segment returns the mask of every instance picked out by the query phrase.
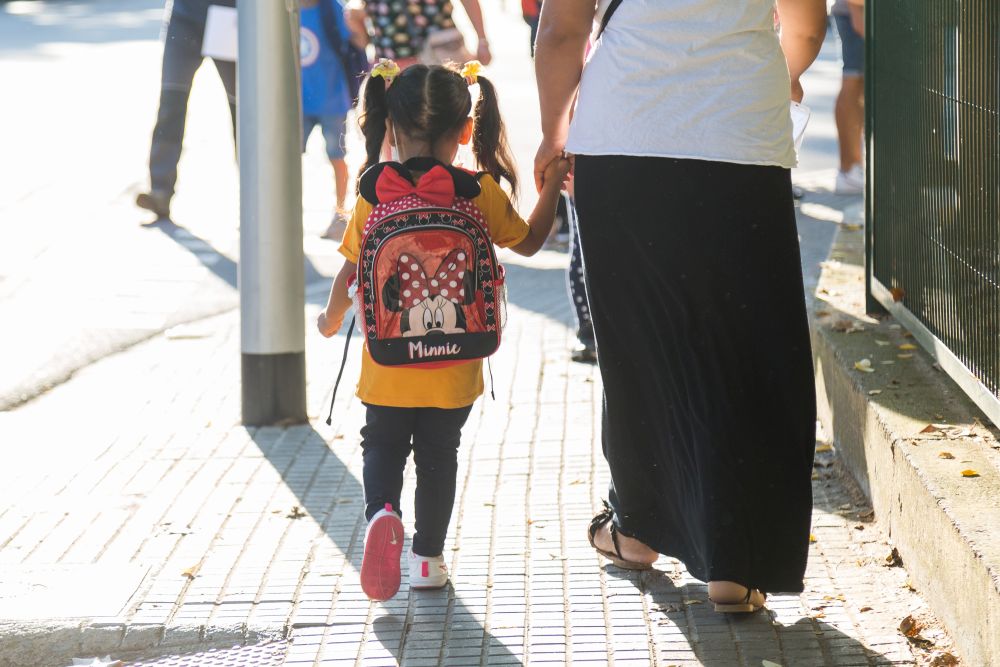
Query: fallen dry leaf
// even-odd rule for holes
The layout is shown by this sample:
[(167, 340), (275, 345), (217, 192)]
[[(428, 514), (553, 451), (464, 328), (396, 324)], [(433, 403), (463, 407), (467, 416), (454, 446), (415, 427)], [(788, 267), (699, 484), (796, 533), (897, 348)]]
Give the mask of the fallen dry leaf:
[(890, 341), (886, 340), (875, 339), (875, 343), (880, 346), (886, 346), (890, 345)]
[(900, 567), (903, 563), (897, 548), (893, 547), (888, 555), (884, 559), (885, 564), (889, 567)]
[(912, 350), (916, 350), (917, 348), (918, 347), (914, 344), (910, 343), (904, 343), (900, 345), (899, 344), (898, 349), (907, 351)]
[(869, 373), (875, 372), (870, 359), (865, 358), (857, 361), (854, 364), (854, 368), (862, 372)]
[(817, 542), (817, 539), (815, 535), (810, 533), (809, 537), (809, 541), (810, 543), (814, 543)]
[(890, 365), (894, 364), (894, 361), (892, 360), (884, 360), (880, 362), (883, 365)]
[(913, 358), (914, 355), (911, 353), (906, 353), (902, 354), (897, 354), (897, 358), (902, 359), (909, 359)]
[(939, 458), (944, 459), (955, 459), (954, 455), (949, 452), (943, 451), (939, 453)]
[(690, 599), (685, 599), (687, 600), (683, 600), (683, 604), (687, 606), (698, 604), (702, 604), (703, 602), (702, 600)]
[(868, 390), (868, 395), (873, 396), (878, 395), (882, 393), (882, 390), (876, 389), (872, 390)]
[(583, 484), (585, 480), (581, 479), (576, 479), (569, 483), (570, 486), (576, 485)]
[(970, 478), (979, 477), (979, 473), (977, 471), (970, 469), (966, 469), (961, 472), (962, 476)]
[(819, 473), (813, 471), (811, 479), (813, 480), (817, 480), (821, 479)]
[(762, 667), (781, 667), (783, 666), (778, 663), (777, 663), (767, 660), (762, 660)]
[(953, 667), (959, 664), (958, 659), (952, 654), (948, 652), (941, 652), (935, 654), (929, 664), (929, 667)]
[(922, 429), (921, 429), (920, 433), (931, 433), (938, 432), (939, 429), (933, 424), (929, 424)]
[(905, 296), (905, 290), (900, 287), (894, 287), (889, 290), (894, 302), (899, 302), (903, 300)]
[(871, 611), (873, 608), (870, 606), (868, 606), (867, 605), (860, 608), (859, 607), (859, 612), (863, 613), (866, 612)]
[(862, 332), (865, 330), (864, 325), (857, 321), (844, 319), (834, 322), (830, 327), (835, 331), (849, 334), (851, 333)]
[(198, 563), (189, 567), (182, 571), (181, 575), (189, 579), (189, 580), (193, 580), (197, 575), (198, 571), (200, 568), (200, 563)]
[(911, 615), (907, 615), (901, 622), (899, 626), (899, 630), (905, 637), (912, 638), (917, 636), (922, 628), (921, 624)]
[(818, 453), (822, 453), (829, 452), (833, 450), (833, 446), (828, 443), (821, 443), (816, 446), (815, 451)]

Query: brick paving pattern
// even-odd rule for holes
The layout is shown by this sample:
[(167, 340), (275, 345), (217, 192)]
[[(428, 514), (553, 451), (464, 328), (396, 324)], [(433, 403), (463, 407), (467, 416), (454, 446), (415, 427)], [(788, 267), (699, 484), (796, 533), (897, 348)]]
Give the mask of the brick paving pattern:
[[(557, 255), (547, 255), (529, 264), (510, 264), (511, 316), (505, 344), (492, 363), (497, 400), (480, 400), (464, 432), (458, 501), (446, 552), (454, 579), (445, 591), (415, 592), (404, 586), (393, 600), (373, 605), (361, 593), (358, 575), (364, 530), (358, 441), (363, 409), (348, 391), (338, 398), (333, 429), (322, 424), (246, 429), (238, 425), (238, 338), (234, 314), (203, 322), (203, 338), (158, 338), (85, 369), (72, 381), (0, 419), (4, 432), (23, 446), (20, 463), (0, 473), (0, 565), (135, 563), (151, 566), (139, 593), (121, 616), (94, 619), (84, 632), (109, 632), (120, 638), (119, 654), (134, 657), (240, 644), (288, 635), (284, 665), (495, 665), (512, 664), (637, 665), (843, 665), (919, 664), (922, 655), (895, 629), (904, 615), (927, 612), (918, 596), (906, 588), (905, 571), (882, 564), (888, 548), (861, 498), (840, 481), (832, 454), (822, 453), (817, 462), (815, 530), (805, 595), (771, 597), (768, 613), (740, 620), (713, 613), (702, 585), (667, 558), (649, 573), (629, 573), (603, 564), (586, 542), (585, 527), (600, 504), (607, 480), (598, 440), (600, 381), (595, 368), (569, 362), (569, 314)], [(310, 414), (321, 415), (340, 350), (340, 337), (331, 342), (309, 334)], [(404, 500), (405, 523), (412, 530), (411, 503)], [(410, 470), (403, 499), (413, 497)]]

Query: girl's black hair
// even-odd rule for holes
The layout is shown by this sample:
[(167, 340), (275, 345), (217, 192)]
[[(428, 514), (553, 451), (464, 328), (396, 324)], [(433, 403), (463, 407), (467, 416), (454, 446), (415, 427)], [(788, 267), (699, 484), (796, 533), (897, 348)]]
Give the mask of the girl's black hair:
[[(473, 110), (471, 95), (466, 80), (457, 70), (447, 66), (412, 65), (397, 76), (388, 88), (383, 77), (368, 77), (363, 94), (363, 106), (360, 122), (366, 145), (367, 160), (361, 171), (380, 162), (386, 131), (386, 118), (391, 119), (398, 131), (433, 148), (439, 140), (460, 129)], [(472, 149), (480, 168), (497, 180), (506, 179), (516, 197), (517, 181), (515, 164), (509, 148), (494, 86), (487, 78), (478, 75), (480, 98), (475, 106)]]

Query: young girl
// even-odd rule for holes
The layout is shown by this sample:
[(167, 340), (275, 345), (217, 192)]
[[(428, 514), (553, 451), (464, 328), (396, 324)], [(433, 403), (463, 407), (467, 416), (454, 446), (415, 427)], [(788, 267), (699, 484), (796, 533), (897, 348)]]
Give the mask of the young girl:
[[(545, 171), (539, 202), (525, 223), (498, 182), (504, 178), (516, 192), (515, 168), (506, 141), (494, 85), (478, 73), (478, 63), (469, 63), (462, 72), (443, 66), (413, 65), (401, 73), (392, 61), (381, 61), (365, 85), (361, 123), (367, 150), (367, 163), (359, 182), (360, 194), (340, 250), (346, 260), (334, 282), (325, 311), (318, 317), (318, 329), (328, 338), (338, 331), (352, 303), (347, 284), (355, 272), (365, 224), (374, 206), (363, 194), (374, 190), (366, 180), (378, 173), (380, 153), (387, 138), (393, 152), (415, 180), (434, 166), (442, 166), (466, 187), (471, 175), (452, 166), (460, 144), (472, 142), (473, 152), (483, 172), (478, 179), (478, 195), (470, 198), (484, 216), (492, 243), (529, 257), (541, 248), (553, 224), (560, 189), (569, 170), (568, 160), (555, 158)], [(363, 480), (368, 524), (361, 574), (362, 589), (373, 600), (388, 600), (399, 590), (403, 529), (399, 510), (404, 467), (411, 450), (416, 464), (415, 529), (408, 561), (411, 588), (441, 588), (449, 579), (442, 553), (454, 501), (461, 430), (483, 389), (482, 360), (429, 369), (376, 365), (365, 348), (357, 394), (367, 408), (366, 425), (362, 428)], [(474, 107), (469, 87), (478, 82), (480, 96)]]

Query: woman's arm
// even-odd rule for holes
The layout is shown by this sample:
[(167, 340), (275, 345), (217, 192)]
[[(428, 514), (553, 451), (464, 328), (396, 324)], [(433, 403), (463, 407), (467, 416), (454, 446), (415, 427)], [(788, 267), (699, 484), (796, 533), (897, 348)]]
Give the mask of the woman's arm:
[(568, 133), (570, 116), (584, 64), (586, 49), (596, 10), (594, 0), (545, 0), (542, 7), (536, 45), (535, 66), (540, 105), (543, 139), (536, 155), (534, 169), (536, 188), (541, 191), (546, 167), (557, 157), (562, 155)]
[(801, 76), (813, 62), (818, 54), (826, 34), (827, 17), (825, 0), (776, 0), (781, 26), (781, 44), (787, 63), (791, 80), (791, 99), (799, 103), (804, 96), (800, 81)]
[(485, 30), (485, 26), (482, 11), (479, 0), (462, 0), (463, 6), (476, 32), (478, 38), (477, 57), (483, 65), (488, 65), (492, 59), (488, 41)]

